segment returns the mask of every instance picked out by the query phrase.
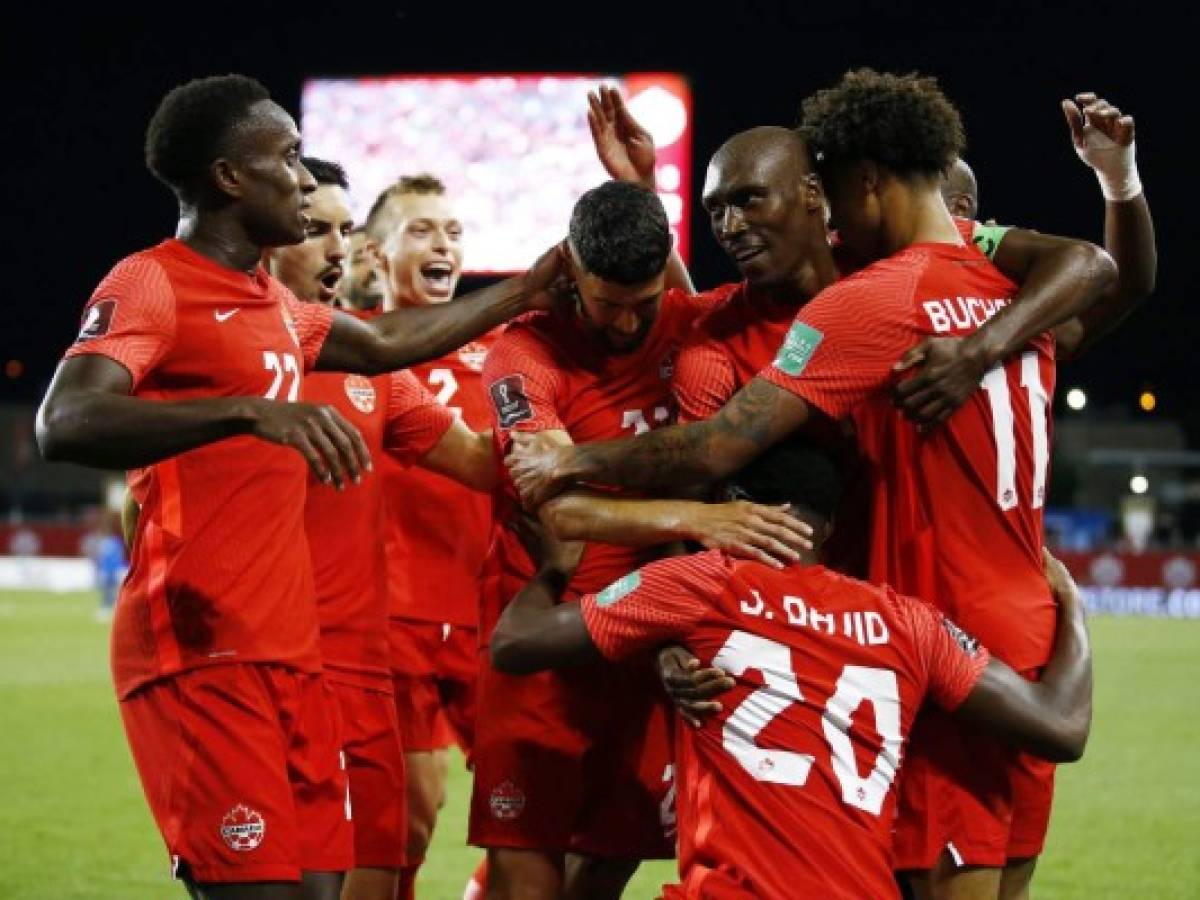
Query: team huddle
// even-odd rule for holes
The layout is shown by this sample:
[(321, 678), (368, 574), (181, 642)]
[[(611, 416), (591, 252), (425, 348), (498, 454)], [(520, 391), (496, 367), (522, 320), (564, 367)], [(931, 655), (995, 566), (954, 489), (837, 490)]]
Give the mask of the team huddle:
[(131, 567), (113, 618), (112, 668), (129, 747), (177, 876), (193, 898), (391, 900), (412, 897), (445, 792), (447, 749), (457, 743), (473, 773), (468, 842), (485, 851), (464, 898), (619, 898), (641, 860), (678, 858), (679, 878), (664, 898), (1024, 898), (1049, 826), (1055, 764), (1081, 757), (1091, 721), (1091, 656), (1082, 603), (1068, 572), (1042, 548), (1057, 359), (1083, 353), (1151, 292), (1155, 269), (1153, 226), (1134, 160), (1132, 119), (1091, 93), (1063, 103), (1076, 151), (1097, 172), (1105, 202), (1105, 246), (977, 222), (978, 198), (959, 115), (931, 78), (858, 70), (805, 99), (798, 128), (757, 127), (726, 140), (708, 163), (702, 203), (741, 280), (698, 293), (677, 253), (655, 185), (655, 145), (613, 88), (592, 94), (585, 114), (608, 180), (578, 198), (561, 242), (516, 276), (455, 298), (467, 240), (448, 190), (428, 172), (402, 176), (354, 223), (348, 174), (336, 161), (302, 157), (296, 124), (256, 80), (232, 75), (190, 81), (165, 96), (146, 131), (146, 165), (179, 199), (177, 236), (121, 260), (96, 288), (38, 414), (38, 439), (47, 458), (129, 471)]

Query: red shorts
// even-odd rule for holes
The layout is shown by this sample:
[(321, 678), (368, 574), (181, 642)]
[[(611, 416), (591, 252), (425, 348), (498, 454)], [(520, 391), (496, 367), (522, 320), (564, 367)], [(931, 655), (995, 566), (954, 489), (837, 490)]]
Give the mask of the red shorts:
[(404, 751), (420, 752), (446, 748), (457, 742), (469, 758), (474, 736), (478, 644), (477, 631), (473, 628), (424, 621), (393, 618), (389, 620), (389, 639), (396, 707)]
[(324, 676), (266, 664), (226, 664), (190, 670), (144, 686), (119, 704), (126, 734), (152, 812), (178, 872), (183, 868), (198, 883), (299, 881), (302, 871), (344, 871), (353, 864), (352, 835), (337, 702)]
[(327, 675), (338, 699), (343, 725), (343, 741), (353, 817), (354, 839), (354, 863), (356, 867), (398, 868), (404, 865), (404, 850), (407, 840), (407, 812), (404, 758), (392, 695), (387, 689), (374, 689), (339, 681)]
[(931, 869), (944, 850), (949, 852), (957, 865), (1003, 867), (1009, 860), (1038, 856), (1043, 849), (1051, 812), (1055, 764), (1031, 756), (961, 724), (940, 709), (926, 706), (916, 720), (900, 773), (898, 814), (894, 838), (895, 865), (896, 869)]
[(506, 675), (492, 670), (485, 655), (480, 661), (474, 779), (468, 840), (476, 846), (578, 853), (594, 857), (673, 858), (675, 821), (670, 713), (649, 665), (597, 665), (525, 676)]

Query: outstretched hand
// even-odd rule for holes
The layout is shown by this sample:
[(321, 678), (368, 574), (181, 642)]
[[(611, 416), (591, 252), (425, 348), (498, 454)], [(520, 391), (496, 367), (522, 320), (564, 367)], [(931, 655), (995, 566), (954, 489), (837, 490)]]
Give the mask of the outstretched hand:
[(558, 443), (544, 433), (527, 433), (513, 432), (512, 437), (512, 446), (505, 458), (505, 462), (512, 480), (518, 491), (523, 505), (527, 510), (534, 511), (565, 489), (567, 483), (557, 474), (561, 454), (570, 451), (570, 447)]
[(723, 503), (700, 504), (691, 524), (694, 539), (708, 549), (719, 549), (732, 555), (757, 561), (778, 569), (799, 561), (801, 552), (813, 550), (811, 526), (792, 515), (787, 506), (766, 506), (743, 500), (736, 500)]
[(1142, 190), (1135, 160), (1135, 124), (1132, 116), (1122, 114), (1121, 110), (1096, 94), (1088, 92), (1077, 94), (1074, 100), (1062, 100), (1062, 106), (1071, 135), (1074, 148), (1082, 161), (1096, 172), (1106, 199), (1111, 202), (1123, 202), (1134, 199)]
[(723, 708), (721, 703), (713, 699), (733, 688), (735, 683), (728, 673), (716, 667), (702, 668), (699, 660), (685, 646), (669, 645), (660, 650), (656, 658), (656, 667), (663, 687), (683, 719), (693, 727), (700, 727), (706, 718), (720, 712)]
[(363, 474), (371, 469), (370, 453), (359, 431), (332, 406), (306, 403), (287, 403), (258, 398), (252, 400), (254, 413), (253, 436), (265, 441), (293, 448), (303, 456), (314, 476), (322, 482), (343, 490), (349, 481), (358, 484)]
[(615, 180), (642, 184), (651, 190), (655, 189), (655, 170), (656, 152), (652, 136), (630, 113), (619, 91), (614, 87), (603, 86), (596, 92), (588, 93), (588, 123), (598, 158), (608, 174)]
[(900, 382), (893, 390), (893, 400), (908, 419), (926, 427), (940, 424), (950, 417), (979, 387), (986, 370), (986, 362), (975, 353), (967, 338), (951, 337), (931, 338), (923, 340), (905, 353), (892, 369), (897, 373), (914, 371), (912, 377)]

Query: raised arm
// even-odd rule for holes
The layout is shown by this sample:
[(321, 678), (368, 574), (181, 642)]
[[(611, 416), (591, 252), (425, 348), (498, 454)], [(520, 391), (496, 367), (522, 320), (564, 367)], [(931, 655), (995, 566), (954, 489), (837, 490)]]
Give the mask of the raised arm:
[(1059, 606), (1059, 619), (1054, 653), (1038, 681), (1028, 681), (993, 657), (978, 682), (956, 713), (961, 718), (1047, 759), (1062, 762), (1074, 761), (1082, 756), (1090, 730), (1092, 687), (1091, 651), (1083, 602), (1070, 575), (1062, 564), (1044, 551), (1047, 576)]
[(460, 420), (452, 425), (438, 442), (418, 463), (421, 467), (450, 478), (469, 488), (483, 492), (490, 491), (497, 483), (500, 473), (493, 446), (492, 431), (474, 432)]
[(557, 245), (544, 253), (527, 272), (473, 292), (448, 303), (401, 308), (367, 321), (335, 312), (333, 325), (317, 359), (317, 369), (375, 374), (406, 368), (420, 362), (442, 356), (514, 317), (534, 309), (548, 309), (555, 303), (566, 271), (562, 247)]
[(317, 477), (341, 487), (349, 480), (357, 481), (371, 465), (367, 448), (357, 430), (330, 407), (303, 403), (287, 403), (252, 397), (199, 399), (184, 401), (155, 401), (131, 396), (133, 378), (124, 366), (103, 354), (84, 354), (67, 359), (59, 366), (37, 414), (36, 433), (41, 454), (49, 461), (65, 461), (105, 469), (130, 469), (145, 466), (232, 436), (249, 435), (300, 451)]
[(1105, 202), (1104, 244), (1116, 263), (1118, 274), (1115, 286), (1078, 318), (1063, 324), (1057, 331), (1060, 350), (1064, 356), (1076, 356), (1117, 326), (1153, 292), (1156, 283), (1157, 255), (1153, 219), (1137, 170), (1135, 154), (1135, 124), (1132, 118), (1093, 93), (1084, 93), (1062, 103), (1075, 149), (1081, 160), (1096, 172)]
[(536, 435), (513, 434), (513, 446), (505, 462), (527, 508), (535, 509), (570, 486), (581, 484), (603, 484), (657, 492), (699, 484), (708, 485), (737, 471), (782, 438), (806, 424), (814, 415), (810, 406), (798, 396), (757, 377), (739, 391), (715, 416), (702, 422), (658, 428), (635, 438), (567, 446), (555, 445)]
[[(653, 137), (630, 113), (619, 91), (615, 88), (602, 86), (595, 93), (589, 93), (588, 124), (599, 161), (612, 179), (640, 184), (657, 193), (655, 166), (656, 152)], [(692, 294), (695, 290), (690, 275), (678, 252), (673, 248), (666, 266), (666, 285)]]

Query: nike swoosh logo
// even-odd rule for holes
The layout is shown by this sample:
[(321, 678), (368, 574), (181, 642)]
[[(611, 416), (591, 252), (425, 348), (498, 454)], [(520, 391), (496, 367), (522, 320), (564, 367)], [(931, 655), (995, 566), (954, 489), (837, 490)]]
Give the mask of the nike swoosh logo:
[(240, 312), (240, 308), (236, 308), (228, 311), (214, 310), (214, 318), (219, 322), (225, 322), (233, 316)]

